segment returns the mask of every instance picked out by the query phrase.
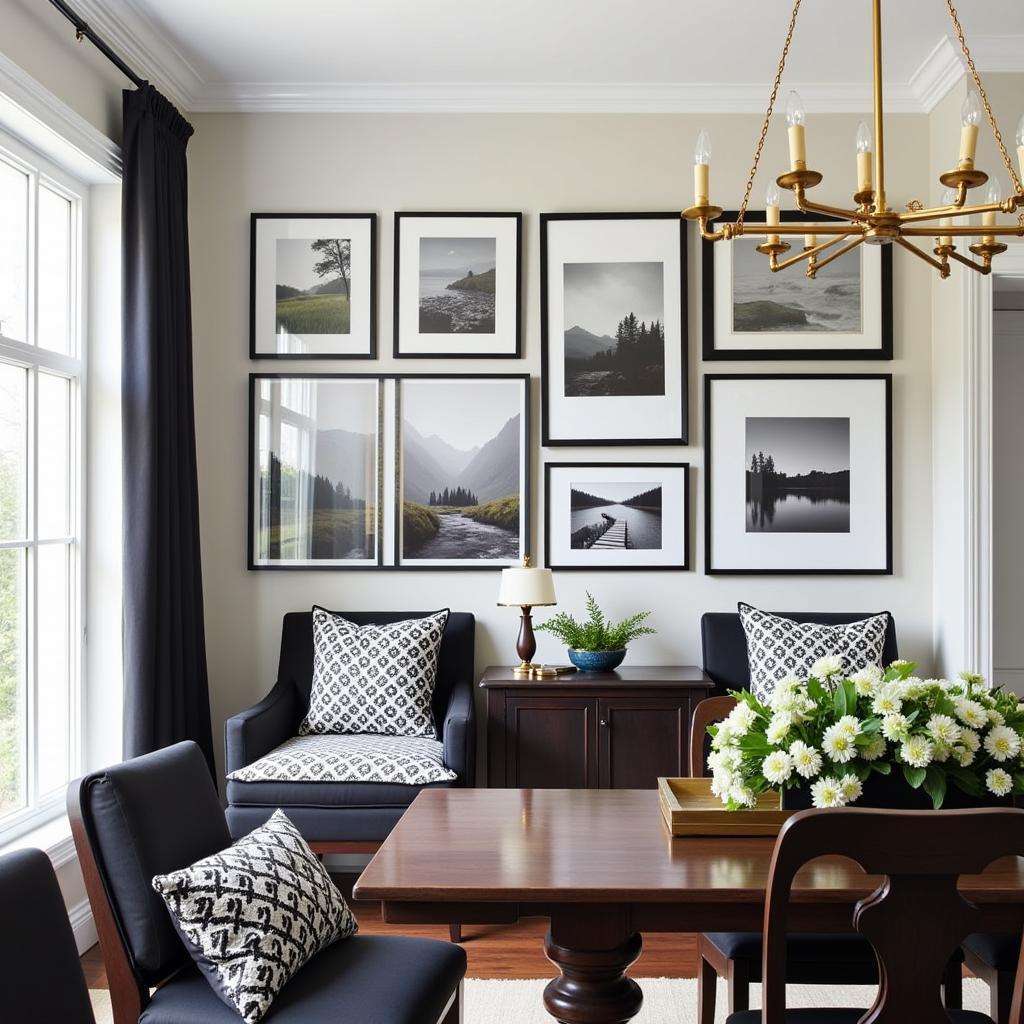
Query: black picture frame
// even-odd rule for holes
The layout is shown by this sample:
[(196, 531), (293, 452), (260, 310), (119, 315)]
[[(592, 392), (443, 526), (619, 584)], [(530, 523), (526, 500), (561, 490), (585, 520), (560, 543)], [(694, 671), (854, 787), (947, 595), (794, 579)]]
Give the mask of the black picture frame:
[[(522, 322), (523, 280), (523, 213), (514, 211), (460, 212), (440, 211), (435, 212), (413, 211), (401, 211), (394, 214), (393, 326), (393, 355), (395, 359), (495, 359), (516, 360), (522, 358), (523, 350)], [(449, 352), (430, 351), (418, 352), (402, 352), (401, 309), (401, 226), (403, 221), (426, 218), (449, 219), (469, 218), (482, 219), (512, 219), (515, 223), (515, 249), (516, 253), (515, 274), (516, 295), (515, 300), (515, 347), (513, 352), (495, 354), (483, 351)], [(473, 335), (466, 334), (466, 344), (471, 344)]]
[[(676, 212), (616, 212), (612, 213), (541, 213), (540, 218), (541, 377), (542, 446), (549, 447), (599, 446), (603, 447), (648, 446), (681, 446), (689, 443), (689, 338), (687, 253), (688, 223)], [(549, 362), (551, 355), (548, 274), (549, 251), (548, 232), (549, 225), (556, 222), (607, 221), (625, 221), (629, 220), (662, 220), (677, 221), (679, 230), (680, 287), (680, 380), (681, 428), (678, 436), (627, 438), (559, 437), (552, 436), (550, 421), (551, 406)]]
[[(767, 576), (842, 576), (893, 575), (893, 376), (889, 373), (762, 373), (744, 374), (704, 374), (704, 575)], [(885, 555), (883, 568), (730, 568), (716, 567), (713, 562), (714, 501), (713, 496), (713, 443), (712, 414), (714, 384), (721, 380), (727, 381), (746, 380), (775, 381), (781, 380), (808, 381), (883, 381), (885, 385), (885, 428), (884, 461), (885, 508)]]
[[(377, 239), (378, 213), (350, 212), (321, 213), (287, 212), (251, 212), (250, 218), (249, 341), (249, 360), (370, 360), (377, 359), (378, 333), (378, 243)], [(364, 220), (369, 221), (370, 241), (369, 290), (370, 294), (368, 351), (364, 353), (274, 353), (257, 351), (257, 227), (260, 220), (284, 220), (288, 219), (314, 220), (319, 219), (341, 219)]]
[[(618, 462), (603, 461), (599, 462), (545, 462), (544, 468), (545, 535), (544, 540), (545, 567), (560, 572), (688, 572), (693, 570), (691, 555), (691, 465), (687, 462), (663, 462), (623, 460)], [(552, 470), (566, 469), (579, 468), (584, 470), (623, 469), (681, 470), (683, 481), (683, 506), (682, 513), (683, 535), (683, 559), (682, 564), (601, 566), (575, 565), (553, 562), (552, 539), (551, 476)]]
[[(256, 408), (258, 383), (263, 380), (343, 380), (376, 381), (381, 385), (388, 375), (376, 373), (346, 373), (338, 372), (306, 373), (297, 372), (250, 372), (249, 377), (248, 427), (246, 565), (249, 571), (334, 571), (351, 572), (374, 571), (386, 568), (383, 561), (385, 540), (379, 513), (377, 527), (377, 556), (375, 564), (339, 564), (335, 562), (320, 564), (282, 562), (266, 564), (258, 562), (255, 557), (256, 445)], [(386, 499), (383, 463), (384, 444), (383, 423), (383, 405), (379, 404), (377, 454), (378, 462), (378, 503), (381, 508)]]
[[(876, 349), (857, 348), (789, 349), (745, 348), (723, 349), (716, 347), (715, 309), (715, 258), (716, 246), (739, 244), (737, 239), (726, 243), (701, 240), (702, 300), (702, 357), (705, 362), (726, 361), (891, 361), (894, 355), (893, 286), (893, 246), (879, 246), (881, 259), (880, 275), (881, 325), (880, 346)], [(807, 223), (831, 221), (836, 218), (791, 210), (781, 211), (780, 220), (786, 223)], [(765, 211), (748, 211), (745, 222), (760, 224), (765, 220)], [(727, 211), (722, 214), (722, 222), (735, 221), (739, 211)], [(800, 267), (779, 271), (779, 275), (804, 273)], [(823, 277), (829, 272), (827, 267), (820, 271)]]
[(523, 460), (520, 501), (521, 549), (516, 559), (506, 564), (514, 565), (523, 557), (531, 556), (531, 498), (532, 476), (531, 425), (532, 376), (528, 373), (491, 373), (469, 374), (436, 372), (432, 373), (388, 374), (396, 383), (394, 438), (395, 470), (393, 485), (394, 519), (393, 553), (394, 565), (387, 567), (403, 572), (433, 572), (484, 571), (491, 572), (507, 563), (489, 561), (482, 564), (404, 564), (401, 548), (402, 538), (401, 520), (403, 495), (400, 467), (402, 438), (402, 421), (401, 388), (403, 381), (418, 380), (453, 380), (462, 382), (478, 380), (507, 380), (521, 383), (523, 392), (522, 429)]

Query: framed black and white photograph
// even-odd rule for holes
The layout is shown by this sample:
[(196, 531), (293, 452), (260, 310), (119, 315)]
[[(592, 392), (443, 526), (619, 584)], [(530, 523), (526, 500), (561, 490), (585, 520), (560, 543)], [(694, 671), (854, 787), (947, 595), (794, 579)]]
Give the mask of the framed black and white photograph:
[(685, 226), (678, 214), (541, 214), (542, 397), (543, 445), (571, 445), (679, 445), (688, 442), (687, 343)]
[(376, 214), (308, 214), (252, 213), (251, 220), (250, 327), (250, 358), (322, 358), (368, 359), (376, 357)]
[(476, 568), (513, 565), (529, 552), (529, 375), (486, 375), (464, 376), (424, 375), (398, 378), (396, 395), (397, 453), (395, 564), (402, 568)]
[(705, 375), (705, 569), (708, 574), (886, 574), (892, 573), (892, 395), (891, 375)]
[(401, 358), (519, 358), (521, 354), (521, 213), (396, 213), (395, 222), (394, 356)]
[(629, 570), (662, 569), (689, 570), (689, 466), (684, 463), (546, 463), (545, 468), (545, 563), (550, 569)]
[(382, 429), (383, 425), (382, 382), (376, 375), (250, 375), (249, 567), (253, 569), (347, 568), (352, 569), (376, 568), (382, 562), (382, 543), (379, 511), (383, 492)]
[[(767, 256), (755, 250), (764, 240), (764, 235), (744, 235), (727, 242), (702, 242), (703, 316), (703, 359), (710, 360), (893, 359), (892, 247), (862, 244), (820, 269), (814, 279), (808, 278), (804, 262), (773, 273)], [(797, 211), (782, 211), (780, 220), (788, 222), (823, 220)], [(804, 247), (804, 236), (785, 236), (792, 249), (781, 258), (790, 258)], [(748, 212), (745, 224), (764, 223), (764, 212)], [(838, 240), (833, 250), (824, 250), (817, 258), (822, 261), (849, 241)], [(736, 220), (736, 212), (723, 213), (723, 220)], [(823, 236), (815, 240), (819, 244), (828, 240)]]

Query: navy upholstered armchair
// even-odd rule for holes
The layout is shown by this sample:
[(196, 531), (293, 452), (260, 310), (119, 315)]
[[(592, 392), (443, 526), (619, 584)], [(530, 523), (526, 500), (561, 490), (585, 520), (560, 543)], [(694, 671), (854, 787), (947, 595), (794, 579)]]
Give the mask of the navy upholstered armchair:
[[(475, 618), (471, 613), (451, 612), (441, 644), (432, 708), (438, 737), (443, 742), (445, 766), (458, 776), (453, 782), (431, 783), (426, 787), (385, 782), (227, 781), (227, 819), (231, 834), (236, 839), (262, 824), (280, 807), (317, 852), (367, 852), (382, 843), (421, 788), (472, 787), (475, 776), (475, 728), (473, 690)], [(292, 612), (284, 616), (277, 682), (262, 701), (226, 721), (226, 758), (228, 775), (254, 762), (295, 735), (309, 705), (313, 667), (312, 612)], [(423, 615), (415, 612), (343, 612), (344, 617), (359, 625), (390, 623)]]

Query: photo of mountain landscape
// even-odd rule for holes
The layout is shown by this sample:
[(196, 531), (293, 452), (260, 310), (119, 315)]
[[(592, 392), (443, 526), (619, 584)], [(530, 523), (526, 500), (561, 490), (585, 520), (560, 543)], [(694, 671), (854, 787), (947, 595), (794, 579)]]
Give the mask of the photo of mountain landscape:
[(746, 533), (850, 533), (850, 420), (846, 417), (746, 417)]
[(491, 334), (495, 333), (496, 258), (497, 240), (493, 237), (424, 237), (419, 239), (419, 329), (421, 333), (460, 334)]
[(589, 263), (567, 262), (563, 265), (564, 347), (565, 397), (616, 396), (665, 395), (664, 266), (661, 262), (623, 261)]
[(526, 386), (523, 378), (455, 378), (401, 378), (399, 382), (400, 431), (401, 529), (400, 554), (402, 564), (418, 561), (509, 562), (521, 557), (521, 525), (526, 413)]
[(276, 241), (276, 332), (296, 335), (317, 334), (349, 334), (351, 321), (351, 238), (296, 239), (279, 237)]

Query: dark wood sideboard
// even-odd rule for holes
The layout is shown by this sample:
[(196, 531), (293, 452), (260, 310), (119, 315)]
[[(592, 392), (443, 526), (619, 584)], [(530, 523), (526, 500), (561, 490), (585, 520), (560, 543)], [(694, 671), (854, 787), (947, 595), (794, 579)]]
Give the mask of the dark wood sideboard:
[(657, 777), (688, 775), (689, 728), (694, 706), (710, 694), (713, 684), (700, 668), (688, 666), (624, 667), (609, 673), (578, 673), (549, 680), (517, 679), (509, 667), (489, 667), (479, 683), (486, 692), (487, 786), (494, 787), (529, 788), (639, 789), (655, 787)]

